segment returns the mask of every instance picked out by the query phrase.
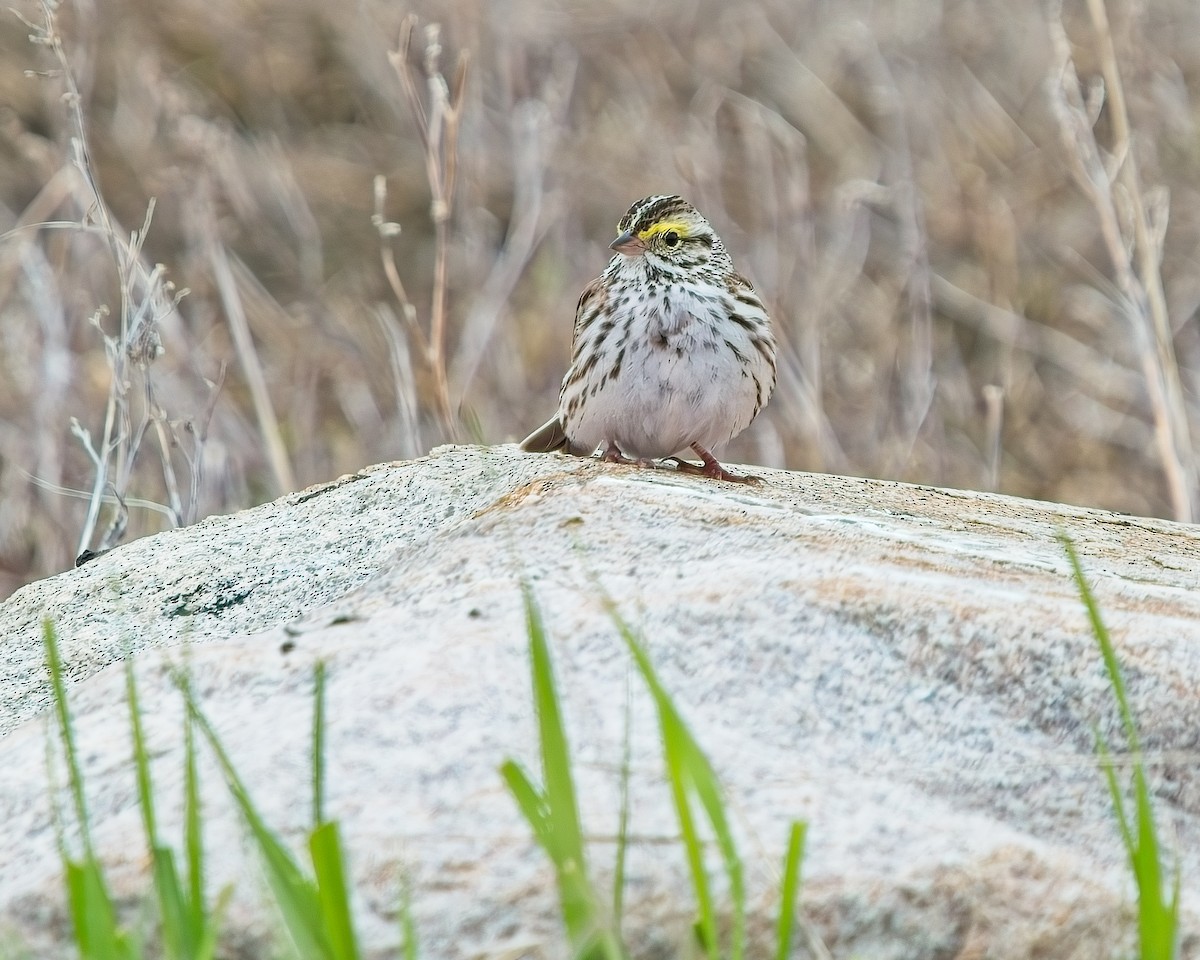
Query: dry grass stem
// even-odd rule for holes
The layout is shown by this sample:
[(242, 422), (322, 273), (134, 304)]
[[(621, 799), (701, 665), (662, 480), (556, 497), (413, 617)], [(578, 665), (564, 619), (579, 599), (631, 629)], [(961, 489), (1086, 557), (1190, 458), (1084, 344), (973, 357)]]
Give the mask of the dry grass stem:
[(400, 425), (400, 450), (403, 457), (415, 457), (423, 452), (420, 429), (419, 404), (415, 388), (416, 381), (404, 332), (394, 314), (386, 305), (380, 304), (376, 310), (376, 318), (388, 344), (393, 376), (395, 402), (397, 418)]
[[(1058, 74), (1049, 82), (1051, 102), (1059, 121), (1065, 149), (1071, 159), (1076, 178), (1091, 199), (1114, 271), (1119, 296), (1116, 307), (1126, 320), (1135, 343), (1152, 408), (1160, 463), (1170, 491), (1175, 519), (1190, 523), (1196, 515), (1197, 470), (1159, 269), (1161, 252), (1152, 238), (1136, 164), (1120, 74), (1102, 0), (1088, 0), (1099, 43), (1099, 55), (1105, 77), (1105, 88), (1093, 87), (1085, 102), (1059, 11), (1053, 12), (1048, 25), (1058, 60)], [(1106, 159), (1095, 139), (1094, 127), (1106, 93), (1114, 135), (1113, 151)], [(1131, 204), (1134, 235), (1131, 245), (1123, 232), (1119, 204), (1122, 196)], [(1129, 247), (1137, 258), (1136, 268)]]
[(391, 241), (400, 235), (402, 228), (400, 224), (385, 219), (383, 212), (387, 199), (386, 177), (376, 175), (373, 182), (374, 190), (374, 212), (371, 220), (379, 235), (381, 260), (387, 280), (398, 303), (408, 332), (416, 343), (421, 354), (427, 358), (431, 355), (429, 343), (418, 321), (416, 307), (412, 304), (397, 267)]
[(1002, 439), (1004, 396), (1003, 388), (993, 383), (983, 386), (982, 394), (985, 405), (987, 471), (985, 482), (985, 488), (993, 491), (997, 489), (999, 482)]
[[(232, 336), (239, 362), (250, 389), (258, 426), (264, 439), (277, 495), (296, 489), (295, 477), (248, 321), (226, 248), (217, 234), (216, 225), (206, 218), (203, 225), (203, 242)], [(198, 210), (198, 218), (204, 214)]]
[[(431, 307), (430, 331), (425, 343), (426, 358), (434, 379), (434, 392), (443, 430), (451, 438), (458, 436), (457, 421), (451, 404), (447, 374), (447, 349), (446, 345), (449, 231), (457, 182), (459, 130), (466, 84), (468, 57), (465, 51), (460, 54), (451, 88), (441, 72), (440, 61), (442, 51), (439, 24), (428, 24), (425, 29), (425, 44), (421, 70), (425, 77), (426, 99), (419, 93), (412, 48), (412, 35), (418, 22), (417, 15), (408, 15), (402, 26), (397, 50), (389, 52), (389, 59), (401, 83), (424, 149), (426, 178), (432, 195), (430, 209), (435, 235), (435, 259)], [(402, 307), (409, 301), (401, 300)]]
[(780, 344), (779, 390), (757, 422), (725, 450), (723, 459), (998, 491), (1142, 514), (1195, 518), (1196, 476), (1189, 428), (1200, 414), (1200, 276), (1192, 251), (1200, 248), (1200, 62), (1193, 52), (1200, 7), (1188, 0), (1106, 9), (1100, 0), (1057, 9), (1044, 0), (967, 4), (796, 5), (792, 0), (562, 6), (363, 0), (351, 16), (314, 0), (86, 3), (17, 0), (22, 17), (1, 18), (0, 188), (0, 594), (68, 565), (75, 554), (262, 500), (455, 438), (497, 443), (521, 438), (552, 411), (569, 354), (573, 310), (581, 289), (604, 266), (614, 223), (636, 197), (679, 192), (707, 214), (776, 319)]
[[(77, 179), (55, 178), (61, 185), (54, 198), (61, 201), (84, 192), (79, 205), (87, 211), (84, 230), (94, 218), (97, 232), (107, 243), (117, 276), (120, 306), (116, 336), (104, 332), (107, 307), (93, 312), (91, 322), (102, 338), (110, 373), (103, 431), (98, 444), (74, 417), (71, 421), (72, 434), (81, 442), (95, 473), (87, 511), (78, 538), (77, 555), (84, 556), (95, 542), (95, 554), (106, 550), (122, 540), (128, 523), (127, 498), (134, 466), (146, 431), (153, 424), (160, 439), (160, 457), (169, 500), (167, 513), (178, 522), (181, 503), (171, 461), (171, 452), (162, 427), (163, 414), (156, 401), (148, 369), (164, 352), (157, 325), (174, 309), (177, 298), (160, 265), (148, 269), (141, 252), (154, 215), (154, 200), (148, 202), (141, 230), (133, 232), (127, 240), (118, 232), (115, 219), (96, 181), (82, 107), (82, 98), (58, 28), (54, 4), (41, 0), (42, 23), (35, 28), (34, 41), (51, 49), (58, 65), (58, 77), (67, 89), (63, 98), (72, 121), (71, 154)], [(139, 418), (135, 421), (129, 398), (132, 374), (140, 378), (144, 390)], [(98, 542), (94, 539), (104, 503), (116, 504), (108, 526)]]

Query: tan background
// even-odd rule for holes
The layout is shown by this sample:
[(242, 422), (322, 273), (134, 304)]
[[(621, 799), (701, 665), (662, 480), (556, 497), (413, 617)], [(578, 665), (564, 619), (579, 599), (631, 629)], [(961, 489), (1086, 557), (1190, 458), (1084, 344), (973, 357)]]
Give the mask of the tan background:
[[(1135, 333), (1120, 309), (1095, 206), (1072, 177), (1073, 156), (1051, 109), (1060, 75), (1051, 38), (1057, 15), (1039, 3), (535, 2), (332, 3), (327, 0), (101, 0), (63, 5), (54, 20), (81, 97), (96, 187), (112, 214), (106, 231), (90, 184), (72, 170), (73, 118), (54, 50), (11, 14), (0, 25), (0, 596), (73, 560), (87, 504), (60, 491), (91, 488), (95, 472), (69, 422), (74, 416), (98, 444), (114, 377), (93, 313), (111, 336), (119, 329), (121, 279), (112, 252), (157, 204), (141, 260), (190, 293), (160, 317), (164, 354), (144, 369), (128, 365), (129, 442), (149, 425), (125, 472), (110, 472), (130, 508), (127, 538), (214, 512), (228, 512), (377, 461), (415, 456), (452, 437), (438, 422), (432, 376), (405, 326), (380, 256), (386, 245), (425, 330), (434, 288), (434, 240), (425, 158), (399, 78), (389, 61), (406, 11), (441, 25), (445, 73), (469, 50), (448, 250), (446, 362), (459, 440), (516, 440), (553, 410), (578, 290), (603, 266), (616, 220), (636, 197), (678, 191), (707, 214), (770, 305), (785, 344), (779, 390), (764, 416), (728, 451), (731, 460), (985, 489), (1144, 514), (1171, 515)], [(1163, 227), (1163, 276), (1190, 423), (1197, 419), (1200, 194), (1196, 193), (1200, 12), (1192, 2), (1166, 0), (1142, 7), (1109, 8), (1151, 223)], [(1063, 21), (1085, 87), (1099, 79), (1098, 40), (1084, 9), (1071, 3)], [(372, 219), (375, 176), (386, 177), (384, 217), (402, 232), (383, 241)], [(244, 313), (252, 340), (238, 349), (229, 320), (230, 296)], [(1112, 119), (1105, 104), (1094, 128), (1101, 147), (1113, 146)], [(256, 362), (273, 412), (255, 406), (250, 386)], [(178, 499), (173, 519), (136, 505)], [(1122, 227), (1131, 229), (1129, 197), (1115, 190)], [(20, 13), (41, 29), (43, 11), (23, 2)], [(148, 375), (154, 416), (142, 414)]]

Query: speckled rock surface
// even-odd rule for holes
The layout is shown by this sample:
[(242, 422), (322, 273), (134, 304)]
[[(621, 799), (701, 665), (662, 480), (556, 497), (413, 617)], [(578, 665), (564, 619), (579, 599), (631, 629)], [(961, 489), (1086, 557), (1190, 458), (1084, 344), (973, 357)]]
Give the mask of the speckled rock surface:
[[(1121, 655), (1152, 766), (1157, 804), (1183, 871), (1185, 910), (1200, 891), (1200, 788), (1195, 761), (1200, 728), (1200, 528), (994, 496), (766, 470), (763, 485), (745, 486), (500, 448), (450, 447), (414, 462), (391, 464), (245, 512), (124, 546), (82, 568), (23, 589), (0, 608), (7, 648), (0, 667), (0, 923), (47, 957), (63, 951), (63, 918), (46, 781), (47, 701), (38, 623), (52, 615), (62, 635), (98, 843), (124, 896), (147, 888), (130, 765), (121, 658), (134, 652), (169, 838), (180, 784), (180, 707), (169, 673), (185, 662), (205, 706), (267, 817), (294, 840), (307, 821), (311, 667), (318, 658), (329, 663), (329, 812), (341, 819), (351, 852), (363, 938), (377, 957), (395, 947), (400, 878), (410, 883), (424, 957), (563, 956), (550, 868), (516, 812), (496, 769), (510, 755), (536, 768), (520, 581), (528, 581), (542, 608), (564, 694), (596, 878), (607, 885), (613, 856), (627, 689), (632, 691), (633, 777), (627, 932), (640, 956), (676, 956), (689, 924), (686, 873), (662, 779), (652, 711), (602, 602), (606, 592), (643, 635), (661, 675), (724, 779), (742, 844), (759, 935), (767, 936), (787, 819), (810, 822), (802, 904), (808, 932), (840, 957), (1114, 957), (1129, 953), (1133, 896), (1092, 743), (1092, 724), (1116, 735), (1112, 698), (1055, 530), (1074, 537)], [(205, 773), (214, 878), (239, 884), (229, 924), (244, 955), (253, 956), (267, 927), (253, 862), (215, 772)], [(1181, 955), (1200, 956), (1192, 915)]]

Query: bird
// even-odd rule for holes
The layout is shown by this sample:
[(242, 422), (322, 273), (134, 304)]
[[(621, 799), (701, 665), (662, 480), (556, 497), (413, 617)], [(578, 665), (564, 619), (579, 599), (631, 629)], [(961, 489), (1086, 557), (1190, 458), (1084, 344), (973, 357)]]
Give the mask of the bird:
[[(578, 301), (573, 332), (571, 363), (562, 381), (558, 412), (522, 442), (521, 449), (531, 452), (563, 451), (588, 457), (601, 448), (603, 460), (649, 467), (667, 459), (679, 470), (725, 481), (756, 482), (758, 478), (739, 475), (724, 468), (710, 451), (743, 432), (768, 401), (776, 384), (776, 342), (768, 312), (749, 280), (737, 273), (722, 241), (708, 221), (693, 205), (676, 195), (656, 195), (635, 201), (618, 223), (613, 256), (601, 275), (587, 284)], [(690, 449), (702, 462), (699, 466), (676, 455)]]

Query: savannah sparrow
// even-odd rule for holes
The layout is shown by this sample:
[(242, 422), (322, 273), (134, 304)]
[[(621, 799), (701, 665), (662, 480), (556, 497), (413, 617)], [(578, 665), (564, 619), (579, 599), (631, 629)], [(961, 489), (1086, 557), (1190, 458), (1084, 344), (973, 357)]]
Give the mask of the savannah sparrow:
[(775, 340), (766, 310), (749, 282), (736, 272), (722, 242), (706, 219), (679, 196), (653, 196), (635, 202), (618, 224), (618, 236), (609, 246), (617, 252), (601, 275), (585, 288), (578, 303), (574, 328), (572, 362), (562, 382), (558, 414), (520, 444), (527, 451), (565, 450), (586, 456), (602, 446), (604, 460), (645, 465), (690, 448), (704, 461), (702, 467), (676, 458), (677, 468), (724, 480), (753, 480), (726, 471), (709, 450), (744, 431), (768, 400), (776, 382)]

